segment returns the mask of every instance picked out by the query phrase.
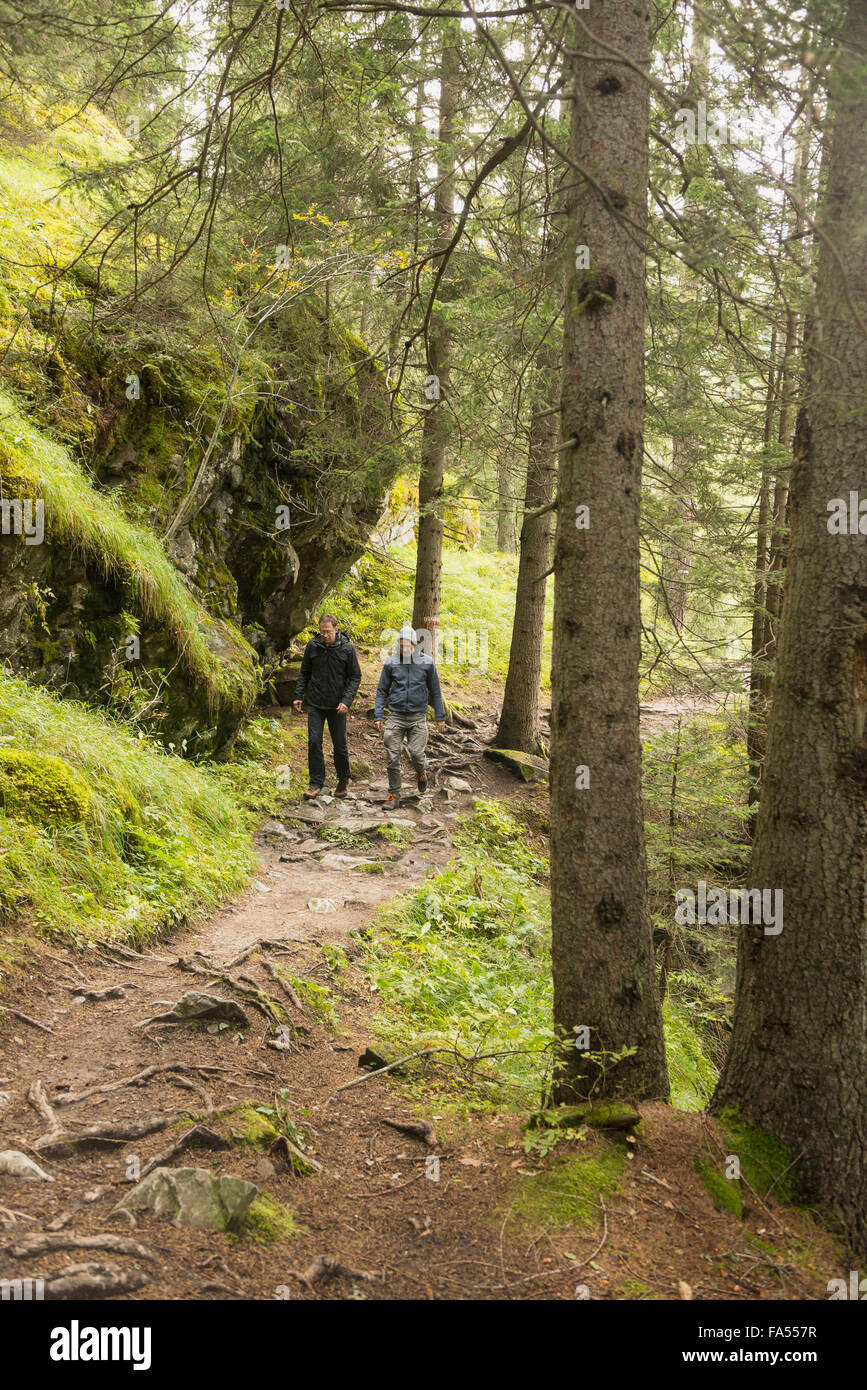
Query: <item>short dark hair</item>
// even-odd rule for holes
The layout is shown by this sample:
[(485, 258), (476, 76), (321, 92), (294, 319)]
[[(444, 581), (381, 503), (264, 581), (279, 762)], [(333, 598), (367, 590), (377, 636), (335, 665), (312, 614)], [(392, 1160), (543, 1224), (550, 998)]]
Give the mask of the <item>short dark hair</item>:
[(324, 623), (328, 623), (337, 629), (338, 625), (338, 619), (332, 614), (327, 613), (320, 615), (318, 622), (320, 626)]

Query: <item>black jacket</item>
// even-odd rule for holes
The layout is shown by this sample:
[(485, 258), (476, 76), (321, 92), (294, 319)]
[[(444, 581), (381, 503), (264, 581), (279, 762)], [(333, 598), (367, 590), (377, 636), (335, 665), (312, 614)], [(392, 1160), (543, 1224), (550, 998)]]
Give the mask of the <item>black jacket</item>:
[(319, 635), (308, 641), (303, 654), (300, 674), (295, 689), (295, 700), (307, 699), (309, 705), (323, 709), (335, 709), (340, 702), (350, 706), (358, 691), (361, 680), (361, 671), (355, 648), (343, 633), (338, 632), (333, 644), (327, 646)]

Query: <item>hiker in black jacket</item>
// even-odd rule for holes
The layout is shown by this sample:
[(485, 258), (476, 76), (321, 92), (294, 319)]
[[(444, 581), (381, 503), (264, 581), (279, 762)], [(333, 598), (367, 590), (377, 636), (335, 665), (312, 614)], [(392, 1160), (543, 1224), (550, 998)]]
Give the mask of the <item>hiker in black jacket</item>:
[(323, 734), (326, 721), (331, 736), (338, 783), (335, 794), (341, 798), (347, 795), (350, 772), (350, 763), (347, 742), (347, 713), (360, 687), (361, 671), (355, 648), (346, 636), (338, 631), (336, 617), (325, 613), (319, 619), (319, 636), (312, 638), (305, 647), (293, 705), (296, 712), (301, 713), (305, 696), (308, 704), (308, 748), (309, 786), (304, 794), (307, 799), (314, 799), (324, 786), (326, 770), (323, 748)]

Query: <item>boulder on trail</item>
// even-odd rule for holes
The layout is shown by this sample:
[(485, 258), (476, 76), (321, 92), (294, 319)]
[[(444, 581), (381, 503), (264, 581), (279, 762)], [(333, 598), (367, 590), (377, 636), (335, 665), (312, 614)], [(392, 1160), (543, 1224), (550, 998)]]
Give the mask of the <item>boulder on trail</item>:
[(489, 748), (485, 750), (484, 756), (502, 764), (517, 776), (528, 782), (548, 781), (548, 761), (539, 756), (522, 752), (517, 750), (507, 750), (496, 748)]
[(226, 1231), (242, 1218), (259, 1192), (257, 1185), (240, 1178), (228, 1176), (216, 1176), (206, 1169), (160, 1167), (155, 1169), (118, 1203), (118, 1209), (131, 1212), (150, 1210), (155, 1216), (170, 1219), (175, 1226)]
[(0, 1175), (4, 1174), (25, 1180), (32, 1181), (40, 1180), (53, 1182), (54, 1178), (37, 1165), (34, 1161), (20, 1151), (8, 1150), (0, 1152)]

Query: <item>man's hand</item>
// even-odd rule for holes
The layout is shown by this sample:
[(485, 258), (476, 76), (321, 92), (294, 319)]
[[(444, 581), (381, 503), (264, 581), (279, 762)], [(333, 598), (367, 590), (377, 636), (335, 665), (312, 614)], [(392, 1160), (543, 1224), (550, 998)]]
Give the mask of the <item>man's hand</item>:
[(446, 724), (444, 720), (436, 720), (436, 727), (437, 731), (441, 733), (445, 731)]
[(348, 713), (348, 706), (342, 702), (337, 705), (337, 713), (344, 714)]
[(303, 702), (300, 700), (293, 700), (293, 708), (297, 713), (301, 713), (303, 708)]
[(381, 719), (375, 721), (375, 727), (378, 732), (381, 732), (383, 727), (383, 722)]

